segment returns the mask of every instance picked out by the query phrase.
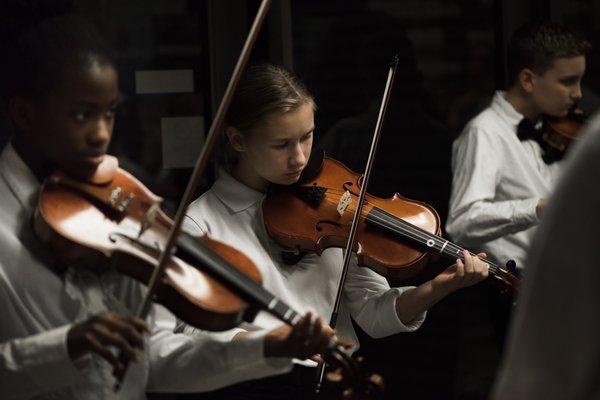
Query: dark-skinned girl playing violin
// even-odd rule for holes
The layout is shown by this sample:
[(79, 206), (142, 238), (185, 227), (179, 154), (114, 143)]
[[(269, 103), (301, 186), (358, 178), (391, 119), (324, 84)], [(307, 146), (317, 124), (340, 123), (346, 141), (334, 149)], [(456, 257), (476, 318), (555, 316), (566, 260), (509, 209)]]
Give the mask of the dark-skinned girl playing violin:
[[(226, 119), (224, 161), (219, 177), (211, 189), (190, 205), (186, 225), (187, 229), (199, 233), (207, 233), (219, 240), (244, 250), (260, 269), (267, 288), (300, 310), (314, 310), (321, 316), (331, 315), (342, 265), (342, 250), (338, 248), (327, 249), (320, 255), (308, 254), (290, 266), (283, 261), (291, 256), (272, 241), (266, 233), (260, 206), (270, 184), (290, 185), (298, 181), (311, 153), (316, 103), (304, 85), (290, 72), (274, 65), (258, 65), (249, 68), (241, 80)], [(391, 288), (383, 277), (368, 269), (351, 264), (344, 290), (342, 304), (337, 323), (338, 336), (357, 341), (351, 320), (359, 324), (364, 331), (374, 337), (383, 337), (397, 333), (416, 330), (424, 321), (426, 311), (445, 296), (461, 288), (475, 284), (488, 275), (488, 265), (476, 256), (465, 254), (465, 263), (459, 260), (432, 280), (417, 287)], [(297, 361), (293, 373), (283, 377), (250, 382), (214, 394), (214, 398), (303, 399), (312, 397), (314, 392), (314, 363)], [(252, 324), (231, 331), (228, 337), (235, 338), (249, 331), (273, 329), (281, 323), (262, 312)]]
[[(2, 96), (14, 128), (14, 135), (0, 155), (0, 312), (0, 399), (36, 398), (85, 399), (144, 399), (146, 391), (193, 392), (210, 390), (247, 379), (288, 371), (291, 357), (307, 357), (323, 351), (334, 333), (309, 313), (292, 328), (282, 327), (247, 335), (231, 342), (220, 342), (202, 335), (192, 337), (173, 333), (176, 318), (163, 307), (153, 305), (148, 322), (132, 316), (146, 289), (137, 282), (109, 270), (101, 273), (94, 269), (76, 268), (56, 262), (57, 257), (35, 237), (31, 223), (41, 182), (56, 168), (83, 180), (91, 176), (104, 158), (111, 136), (119, 96), (117, 71), (110, 51), (83, 19), (64, 10), (54, 10), (52, 1), (44, 7), (42, 2), (32, 9), (30, 3), (4, 2), (2, 15), (7, 17), (1, 27), (7, 31), (2, 36)], [(113, 370), (124, 369), (124, 362), (129, 362), (127, 377), (121, 389), (114, 393)]]

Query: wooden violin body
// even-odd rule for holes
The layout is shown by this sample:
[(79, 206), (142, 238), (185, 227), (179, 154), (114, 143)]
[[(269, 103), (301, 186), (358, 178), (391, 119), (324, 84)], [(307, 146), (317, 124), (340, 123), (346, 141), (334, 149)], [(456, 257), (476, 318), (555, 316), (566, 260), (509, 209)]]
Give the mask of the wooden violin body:
[[(362, 176), (351, 171), (339, 162), (328, 157), (324, 159), (323, 173), (295, 188), (279, 190), (268, 196), (264, 203), (263, 212), (266, 225), (271, 236), (284, 247), (313, 252), (320, 254), (325, 249), (331, 247), (345, 247), (349, 229), (353, 219), (354, 209), (351, 205), (340, 213), (337, 206), (347, 191), (354, 201), (359, 194)], [(403, 242), (376, 226), (377, 222), (385, 223), (386, 213), (397, 215), (432, 234), (440, 234), (440, 218), (433, 208), (423, 203), (408, 200), (396, 193), (391, 199), (383, 199), (369, 195), (363, 209), (364, 218), (359, 223), (357, 237), (357, 256), (360, 265), (366, 266), (389, 278), (399, 280), (410, 277), (421, 271), (428, 261), (427, 254)], [(324, 188), (323, 197), (319, 202), (311, 201), (312, 192), (319, 191)]]
[(588, 116), (584, 111), (576, 108), (577, 109), (572, 110), (564, 117), (558, 117), (546, 116), (544, 120), (543, 133), (543, 138), (552, 148), (564, 153), (573, 141), (578, 139), (584, 125), (587, 120)]
[[(301, 179), (300, 183), (286, 187), (274, 187), (263, 203), (263, 212), (266, 228), (275, 241), (286, 248), (320, 253), (327, 247), (345, 247), (351, 224), (360, 188), (362, 176), (351, 171), (338, 161), (325, 157), (318, 172), (307, 179)], [(440, 254), (450, 259), (463, 258), (463, 249), (440, 236), (440, 218), (432, 207), (424, 203), (407, 199), (397, 194), (386, 200), (367, 194), (357, 230), (356, 251), (359, 264), (370, 268), (393, 281), (399, 281), (412, 277), (422, 271), (432, 254)], [(518, 286), (518, 278), (508, 271), (488, 261), (490, 274), (503, 291), (515, 294)]]
[[(115, 268), (118, 272), (146, 284), (158, 263), (158, 258), (172, 222), (160, 208), (161, 198), (153, 194), (133, 176), (117, 167), (116, 159), (105, 155), (105, 161), (91, 182), (81, 182), (57, 171), (43, 183), (34, 220), (34, 228), (38, 236), (51, 245), (60, 256), (60, 262), (85, 265), (97, 269)], [(157, 294), (157, 300), (186, 322), (201, 329), (212, 330), (225, 330), (236, 326), (244, 320), (251, 320), (256, 312), (247, 303), (210, 277), (175, 254), (170, 260)], [(243, 253), (205, 236), (198, 239), (260, 285), (261, 279), (258, 269)]]

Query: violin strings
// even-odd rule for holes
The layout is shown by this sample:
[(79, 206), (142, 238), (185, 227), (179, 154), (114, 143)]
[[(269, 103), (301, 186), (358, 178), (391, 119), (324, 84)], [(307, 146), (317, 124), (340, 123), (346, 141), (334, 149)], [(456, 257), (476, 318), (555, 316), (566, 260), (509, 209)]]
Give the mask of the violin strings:
[[(427, 245), (427, 240), (434, 240), (435, 243), (441, 240), (445, 241), (445, 239), (426, 231), (421, 228), (391, 214), (388, 212), (372, 204), (365, 200), (366, 204), (372, 205), (372, 210), (382, 214), (379, 216), (374, 213), (363, 214), (362, 217), (368, 220), (369, 219), (382, 225), (400, 235), (413, 240), (423, 245)], [(445, 250), (441, 253), (451, 258), (461, 258), (464, 262), (464, 257), (462, 254), (462, 248), (447, 240), (446, 247), (440, 246)], [(492, 262), (485, 260), (489, 267), (490, 272), (496, 274), (501, 267)], [(338, 202), (328, 198), (326, 194), (325, 199), (331, 204), (337, 204)], [(355, 212), (357, 207), (349, 205), (348, 209)], [(435, 249), (439, 251), (442, 249)], [(468, 252), (472, 255), (475, 254)]]
[[(420, 228), (390, 214), (387, 211), (377, 208), (376, 212), (380, 213), (385, 217), (382, 218), (373, 213), (372, 216), (380, 221), (384, 221), (391, 225), (397, 233), (406, 234), (408, 232), (415, 234), (417, 238), (421, 240), (424, 245), (427, 240), (441, 241), (445, 241), (446, 245), (440, 244), (440, 249), (436, 249), (441, 252), (443, 248), (446, 255), (452, 258), (457, 257), (464, 261), (464, 257), (462, 252), (464, 249), (451, 242), (425, 231)], [(493, 263), (486, 260), (486, 262), (489, 266), (492, 273), (496, 273), (499, 267)], [(474, 255), (471, 251), (469, 254)]]
[[(435, 239), (439, 240), (441, 239), (437, 236), (429, 233), (416, 226), (398, 218), (399, 221), (403, 222), (405, 227), (399, 226), (398, 229), (406, 228), (409, 231), (403, 230), (396, 232), (399, 233), (403, 233), (413, 239), (419, 241), (424, 245), (428, 239)], [(388, 219), (379, 219), (376, 221), (385, 221), (390, 225), (395, 226), (394, 221), (389, 217), (397, 218), (390, 214), (390, 216), (384, 216), (384, 218), (390, 218)], [(363, 212), (361, 216), (366, 219), (370, 219), (369, 213)], [(354, 212), (356, 211), (356, 207), (350, 204), (347, 209)], [(374, 205), (373, 206), (373, 210), (385, 211), (380, 208)], [(332, 200), (326, 199), (331, 204), (337, 204), (337, 202)], [(416, 235), (417, 236), (409, 236), (409, 233)]]
[[(372, 205), (373, 210), (381, 212), (384, 218), (388, 218), (385, 221), (393, 225), (397, 223), (403, 224), (405, 228), (414, 230), (417, 237), (416, 239), (420, 239), (424, 245), (426, 241), (430, 239), (437, 240), (446, 240), (419, 227), (394, 215), (383, 209), (365, 200), (365, 204)], [(449, 240), (446, 247), (454, 250), (454, 253), (461, 253), (463, 249), (451, 242)], [(328, 188), (328, 192), (341, 193), (341, 192), (334, 189), (330, 190)], [(351, 205), (347, 208), (352, 211), (356, 211), (356, 208)], [(361, 215), (366, 219), (370, 217), (368, 214)], [(329, 200), (330, 203), (336, 203), (335, 201)], [(454, 257), (453, 253), (452, 257)]]
[[(383, 217), (377, 218), (374, 214), (370, 214), (373, 219), (380, 223), (385, 222), (385, 226), (393, 230), (397, 233), (404, 236), (426, 245), (427, 240), (432, 240), (437, 241), (445, 239), (426, 231), (421, 228), (395, 216), (365, 200), (365, 204), (371, 205), (375, 211), (382, 213)], [(462, 248), (449, 241), (448, 240), (444, 250), (448, 250), (445, 255), (451, 258), (458, 257), (464, 261), (464, 257), (462, 254)], [(501, 268), (491, 261), (485, 260), (489, 267), (491, 272), (495, 274)], [(327, 191), (335, 194), (339, 194), (343, 192), (333, 189)], [(347, 208), (351, 211), (356, 211), (356, 208), (351, 205)], [(337, 204), (336, 201), (330, 200), (326, 198), (331, 204)], [(369, 219), (369, 214), (363, 214), (362, 217)], [(474, 255), (471, 251), (469, 254)]]
[[(407, 236), (406, 232), (414, 233), (418, 239), (419, 239), (424, 243), (425, 241), (430, 239), (435, 241), (439, 241), (441, 240), (445, 242), (446, 240), (430, 233), (417, 226), (411, 224), (377, 207), (375, 211), (383, 216), (383, 218), (375, 214), (371, 214), (373, 218), (380, 222), (383, 221), (391, 225), (388, 227), (401, 234), (405, 234)], [(464, 249), (456, 245), (449, 241), (447, 241), (445, 248), (441, 245), (439, 250), (440, 252), (443, 247), (446, 254), (453, 258), (457, 257), (464, 261), (464, 257), (462, 253)], [(491, 272), (496, 273), (499, 268), (494, 262), (485, 261), (489, 266)], [(471, 251), (469, 254), (474, 255)]]

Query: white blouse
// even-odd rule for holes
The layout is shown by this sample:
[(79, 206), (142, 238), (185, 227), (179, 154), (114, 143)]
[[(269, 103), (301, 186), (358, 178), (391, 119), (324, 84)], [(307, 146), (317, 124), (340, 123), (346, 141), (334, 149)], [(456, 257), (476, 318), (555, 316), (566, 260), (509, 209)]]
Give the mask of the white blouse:
[(562, 161), (546, 165), (542, 159), (542, 148), (533, 140), (520, 141), (516, 135), (517, 126), (523, 118), (504, 97), (505, 92), (497, 91), (490, 106), (469, 122), (453, 146), (452, 161), (453, 178), (449, 212), (446, 228), (451, 238), (458, 243), (475, 251), (486, 251), (491, 260), (504, 264), (509, 259), (515, 260), (518, 268), (523, 268), (528, 248), (538, 222), (536, 207), (539, 198), (549, 196), (558, 178)]
[[(312, 309), (328, 323), (330, 318), (341, 273), (343, 253), (339, 248), (326, 249), (321, 256), (307, 254), (297, 264), (287, 265), (282, 261), (281, 248), (271, 240), (264, 225), (261, 206), (264, 194), (246, 186), (221, 170), (220, 176), (211, 189), (190, 205), (183, 227), (192, 234), (206, 234), (243, 252), (255, 263), (262, 275), (264, 287), (301, 314)], [(350, 339), (357, 343), (357, 338), (351, 323), (351, 316), (371, 337), (382, 337), (405, 331), (415, 331), (425, 319), (425, 312), (406, 326), (398, 319), (395, 306), (396, 300), (407, 288), (390, 288), (386, 280), (368, 268), (358, 267), (355, 260), (350, 267), (345, 286), (336, 328), (338, 337)], [(265, 312), (260, 312), (253, 323), (244, 325), (245, 330), (269, 329), (280, 326), (281, 322)], [(230, 331), (230, 337), (238, 331)]]
[(7, 399), (144, 399), (146, 391), (180, 392), (185, 391), (195, 392), (212, 390), (226, 385), (288, 371), (290, 367), (290, 359), (272, 359), (267, 362), (263, 355), (264, 336), (259, 333), (231, 342), (220, 342), (206, 335), (190, 336), (172, 333), (176, 323), (175, 317), (161, 306), (153, 305), (149, 321), (153, 333), (147, 340), (145, 353), (140, 363), (131, 363), (122, 390), (113, 394), (112, 366), (95, 354), (85, 356), (73, 362), (69, 357), (66, 344), (68, 331), (74, 323), (85, 320), (98, 313), (108, 311), (130, 314), (136, 309), (144, 294), (145, 287), (132, 280), (111, 272), (98, 275), (86, 270), (69, 268), (64, 273), (56, 273), (49, 267), (52, 263), (48, 249), (35, 238), (30, 225), (40, 184), (9, 143), (0, 155), (0, 336), (0, 399)]

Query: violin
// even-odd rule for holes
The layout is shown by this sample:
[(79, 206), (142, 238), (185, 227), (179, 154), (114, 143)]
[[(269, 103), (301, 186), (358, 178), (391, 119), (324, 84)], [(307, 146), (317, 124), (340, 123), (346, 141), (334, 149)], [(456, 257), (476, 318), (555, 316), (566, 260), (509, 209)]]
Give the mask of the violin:
[[(160, 208), (161, 198), (155, 195), (133, 176), (118, 167), (118, 159), (107, 155), (92, 178), (84, 182), (57, 171), (43, 182), (33, 222), (35, 233), (61, 256), (61, 260), (77, 265), (100, 265), (100, 269), (113, 269), (146, 285), (158, 264), (158, 259), (172, 222)], [(251, 322), (259, 310), (265, 310), (292, 326), (300, 319), (300, 314), (262, 287), (260, 274), (256, 266), (240, 251), (206, 236), (197, 237), (181, 232), (177, 238), (175, 250), (169, 258), (163, 275), (155, 293), (155, 299), (184, 321), (198, 328), (208, 330), (226, 330), (238, 325), (243, 320)], [(382, 379), (375, 375), (365, 375), (357, 364), (338, 343), (333, 342), (324, 357), (336, 370), (327, 376), (343, 388), (348, 397), (368, 398), (382, 391)]]
[[(284, 247), (298, 251), (309, 251), (321, 254), (324, 249), (331, 247), (345, 247), (362, 182), (362, 175), (353, 172), (338, 161), (324, 156), (324, 152), (320, 151), (312, 156), (298, 183), (289, 187), (275, 186), (269, 192), (263, 204), (263, 214), (267, 231), (276, 242)], [(458, 258), (464, 259), (463, 248), (441, 237), (440, 219), (435, 209), (425, 203), (407, 199), (398, 194), (388, 199), (383, 199), (367, 194), (357, 229), (356, 252), (359, 265), (368, 267), (393, 281), (398, 281), (412, 277), (422, 271), (430, 258), (435, 252), (454, 260)], [(519, 279), (511, 272), (487, 260), (489, 271), (494, 283), (498, 284), (504, 293), (516, 295)]]
[[(98, 265), (104, 268), (111, 268), (147, 285), (172, 222), (160, 208), (161, 198), (153, 194), (136, 178), (118, 167), (118, 159), (107, 155), (90, 182), (83, 182), (56, 171), (43, 183), (34, 218), (34, 229), (37, 235), (60, 255), (62, 261), (77, 265)], [(256, 313), (246, 302), (216, 281), (188, 263), (181, 257), (172, 257), (156, 294), (158, 301), (186, 322), (200, 329), (215, 331), (227, 330), (236, 326), (244, 320), (250, 321)], [(261, 284), (261, 275), (255, 266), (242, 252), (204, 236), (196, 240), (220, 255), (255, 283)], [(178, 251), (182, 254), (184, 247), (178, 247)]]
[(575, 107), (571, 109), (567, 115), (563, 117), (546, 116), (544, 119), (544, 123), (542, 128), (543, 132), (542, 136), (545, 142), (552, 148), (561, 153), (566, 152), (568, 148), (573, 141), (578, 139), (583, 127), (589, 116), (585, 111)]

